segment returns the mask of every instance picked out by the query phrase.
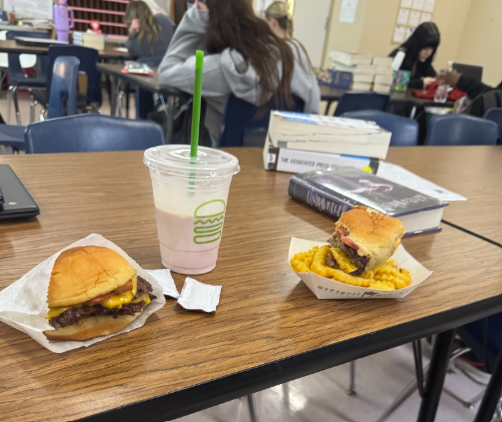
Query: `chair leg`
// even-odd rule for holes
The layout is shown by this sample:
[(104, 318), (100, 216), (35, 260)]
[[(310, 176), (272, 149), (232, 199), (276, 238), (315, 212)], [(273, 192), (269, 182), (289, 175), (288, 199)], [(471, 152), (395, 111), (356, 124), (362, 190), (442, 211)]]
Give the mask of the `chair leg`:
[(259, 421), (257, 419), (255, 408), (254, 398), (252, 394), (248, 394), (250, 395), (247, 395), (248, 406), (249, 408), (250, 418), (251, 422), (255, 422)]
[(356, 390), (355, 389), (355, 362), (357, 361), (351, 361), (350, 364), (350, 378), (349, 389), (345, 392), (350, 396), (356, 396), (357, 394)]
[(11, 120), (12, 99), (12, 91), (14, 87), (14, 86), (10, 85), (8, 89), (8, 96), (7, 100), (8, 104), (7, 105), (7, 123), (10, 124)]
[(17, 126), (22, 124), (20, 111), (19, 106), (17, 91), (18, 93), (18, 87), (16, 86), (14, 86), (12, 91), (12, 95), (14, 104), (16, 119)]
[(30, 94), (31, 101), (30, 104), (30, 123), (33, 123), (35, 118), (35, 112), (36, 106), (38, 103), (38, 101)]

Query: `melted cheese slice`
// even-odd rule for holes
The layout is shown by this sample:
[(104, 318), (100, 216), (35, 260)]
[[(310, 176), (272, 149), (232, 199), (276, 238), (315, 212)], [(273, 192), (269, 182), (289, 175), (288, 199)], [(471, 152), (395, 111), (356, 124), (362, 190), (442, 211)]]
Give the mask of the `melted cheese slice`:
[[(132, 290), (118, 295), (114, 295), (106, 299), (100, 303), (101, 305), (111, 309), (114, 308), (120, 309), (122, 305), (127, 304), (132, 302), (135, 303), (139, 301), (134, 299), (137, 291), (137, 275), (132, 278), (133, 289)], [(72, 306), (64, 307), (49, 307), (49, 311), (47, 315), (48, 319), (54, 318), (60, 315), (67, 310), (71, 309), (73, 307), (78, 307), (83, 306), (80, 304)], [(150, 303), (149, 300), (146, 304)], [(146, 295), (142, 295), (142, 297)]]
[(335, 259), (339, 266), (344, 272), (349, 273), (353, 272), (357, 269), (356, 265), (353, 264), (347, 254), (346, 254), (338, 248), (330, 248), (331, 251), (334, 259)]

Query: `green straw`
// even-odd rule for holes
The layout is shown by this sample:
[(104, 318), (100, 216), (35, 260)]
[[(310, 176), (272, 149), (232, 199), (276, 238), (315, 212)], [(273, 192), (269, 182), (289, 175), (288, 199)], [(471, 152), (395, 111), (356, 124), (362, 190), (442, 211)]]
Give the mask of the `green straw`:
[(199, 138), (200, 115), (201, 107), (202, 77), (204, 52), (201, 50), (197, 50), (196, 53), (195, 76), (194, 88), (193, 101), (192, 120), (191, 137), (191, 148), (190, 155), (192, 158), (197, 157), (198, 144)]

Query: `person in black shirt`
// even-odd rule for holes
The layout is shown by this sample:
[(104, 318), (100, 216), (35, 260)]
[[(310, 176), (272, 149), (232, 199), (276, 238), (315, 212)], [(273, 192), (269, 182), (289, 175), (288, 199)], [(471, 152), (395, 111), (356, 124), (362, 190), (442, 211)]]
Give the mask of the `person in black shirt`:
[(408, 87), (414, 89), (425, 89), (427, 85), (435, 81), (436, 72), (432, 66), (432, 62), (437, 49), (440, 43), (440, 34), (437, 25), (432, 22), (426, 22), (419, 25), (405, 43), (391, 52), (390, 57), (395, 57), (401, 51), (405, 54), (399, 69), (404, 70), (411, 71), (411, 78)]

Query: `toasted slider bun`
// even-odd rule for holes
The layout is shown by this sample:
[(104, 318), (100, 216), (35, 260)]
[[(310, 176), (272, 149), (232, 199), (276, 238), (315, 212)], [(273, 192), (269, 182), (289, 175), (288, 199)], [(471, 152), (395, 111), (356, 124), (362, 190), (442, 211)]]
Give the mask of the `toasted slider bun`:
[(108, 248), (96, 246), (70, 248), (61, 253), (56, 260), (52, 272), (48, 292), (48, 306), (54, 307), (70, 306), (80, 304), (112, 291), (130, 281), (136, 272), (122, 256)]
[(404, 226), (400, 220), (383, 214), (371, 208), (356, 206), (351, 210), (345, 212), (336, 223), (337, 227), (343, 227), (348, 233), (348, 238), (358, 247), (357, 252), (359, 256), (369, 256), (369, 260), (366, 266), (365, 270), (370, 270), (384, 264), (387, 259), (391, 257), (400, 243), (401, 239), (405, 232)]
[(123, 329), (141, 315), (141, 313), (137, 313), (134, 315), (120, 315), (115, 319), (109, 316), (98, 316), (88, 317), (83, 319), (77, 323), (57, 330), (50, 330), (44, 331), (45, 336), (51, 340), (74, 341), (79, 341), (86, 340), (101, 336), (105, 336), (114, 333)]

